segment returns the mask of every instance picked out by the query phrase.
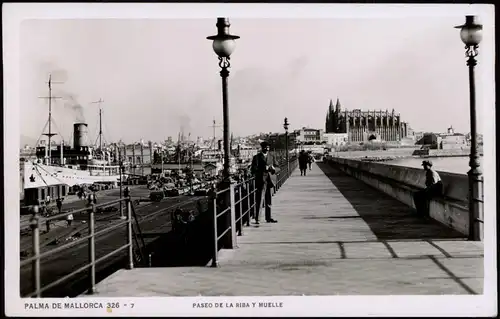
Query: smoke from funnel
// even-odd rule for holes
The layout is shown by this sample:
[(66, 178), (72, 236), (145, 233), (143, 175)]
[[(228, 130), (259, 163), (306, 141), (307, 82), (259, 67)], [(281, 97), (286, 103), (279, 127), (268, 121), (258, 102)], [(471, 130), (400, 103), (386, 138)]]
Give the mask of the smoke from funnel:
[(75, 95), (66, 93), (66, 95), (62, 97), (66, 99), (65, 103), (65, 107), (69, 109), (74, 113), (75, 117), (75, 121), (79, 123), (85, 123), (84, 109), (83, 108), (78, 102)]
[(190, 133), (192, 128), (191, 127), (191, 121), (190, 117), (186, 115), (183, 115), (179, 117), (179, 123), (183, 134), (188, 133)]

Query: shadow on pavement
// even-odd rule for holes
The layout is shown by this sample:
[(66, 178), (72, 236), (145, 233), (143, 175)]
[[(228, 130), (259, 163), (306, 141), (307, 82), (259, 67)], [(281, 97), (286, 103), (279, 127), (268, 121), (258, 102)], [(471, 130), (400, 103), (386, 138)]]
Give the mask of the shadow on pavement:
[[(349, 202), (359, 215), (368, 225), (377, 238), (381, 240), (398, 239), (441, 239), (464, 238), (464, 235), (435, 221), (427, 221), (417, 216), (413, 209), (400, 202), (386, 194), (324, 163), (316, 163), (322, 171), (330, 180), (335, 187)], [(325, 221), (329, 219), (333, 220), (342, 218), (343, 217), (326, 217)], [(356, 218), (355, 216), (347, 216), (343, 218)]]

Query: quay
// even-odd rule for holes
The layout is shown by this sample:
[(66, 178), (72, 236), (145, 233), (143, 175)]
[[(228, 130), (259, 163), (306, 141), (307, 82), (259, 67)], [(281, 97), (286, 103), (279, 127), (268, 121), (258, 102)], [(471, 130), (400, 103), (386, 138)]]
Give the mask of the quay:
[(411, 206), (349, 174), (349, 170), (342, 171), (334, 162), (313, 164), (312, 170), (307, 172), (307, 176), (301, 176), (296, 169), (273, 197), (273, 217), (279, 221), (275, 224), (264, 223), (243, 227), (242, 235), (236, 238), (237, 247), (233, 249), (221, 249), (218, 254), (219, 267), (202, 267), (140, 268), (120, 270), (98, 283), (93, 297), (211, 296), (334, 295), (433, 295), (450, 294), (475, 295), (483, 293), (483, 269), (484, 247), (482, 242), (467, 241), (461, 224), (457, 228), (434, 220), (426, 221), (418, 218)]

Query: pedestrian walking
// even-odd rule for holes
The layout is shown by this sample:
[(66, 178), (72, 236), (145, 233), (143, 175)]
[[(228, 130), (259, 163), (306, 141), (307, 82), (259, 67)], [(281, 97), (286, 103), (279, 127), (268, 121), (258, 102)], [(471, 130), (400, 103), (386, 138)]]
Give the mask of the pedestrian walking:
[(421, 190), (413, 194), (417, 214), (421, 216), (426, 219), (430, 218), (429, 217), (429, 204), (431, 199), (438, 196), (442, 195), (443, 189), (443, 185), (441, 179), (439, 175), (436, 171), (432, 169), (432, 162), (427, 160), (422, 161), (422, 165), (426, 173), (425, 189)]
[(72, 224), (72, 220), (73, 222), (74, 217), (72, 213), (68, 214), (66, 217), (67, 225), (69, 228)]
[(298, 163), (299, 161), (299, 167), (301, 174), (301, 176), (306, 176), (307, 170), (307, 163), (308, 159), (307, 155), (304, 150), (301, 150), (299, 154)]
[(310, 172), (312, 169), (312, 164), (314, 161), (314, 156), (313, 158), (312, 153), (310, 150), (308, 153), (308, 157), (307, 161)]
[(63, 198), (62, 200), (59, 196), (56, 201), (56, 205), (58, 209), (58, 212), (61, 213), (62, 211), (62, 204)]

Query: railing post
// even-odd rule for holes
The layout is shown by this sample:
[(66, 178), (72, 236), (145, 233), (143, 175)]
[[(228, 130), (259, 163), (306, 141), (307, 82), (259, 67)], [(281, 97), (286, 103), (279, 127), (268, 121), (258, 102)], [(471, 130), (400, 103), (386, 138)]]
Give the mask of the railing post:
[(279, 174), (278, 176), (279, 172), (276, 177), (277, 183), (276, 181), (276, 185), (274, 185), (272, 192), (273, 197), (276, 194), (277, 188), (279, 184)]
[(209, 204), (209, 212), (210, 210), (210, 206), (213, 212), (212, 217), (213, 215), (213, 229), (214, 249), (212, 259), (211, 267), (218, 267), (218, 262), (217, 258), (218, 252), (218, 234), (217, 213), (217, 199), (216, 192), (214, 191), (209, 195), (210, 201), (211, 199), (211, 204)]
[(226, 236), (227, 238), (227, 246), (230, 250), (231, 249), (237, 248), (236, 239), (236, 233), (235, 204), (234, 183), (230, 183), (229, 186), (229, 200), (230, 210), (227, 215), (226, 213), (226, 228), (231, 226), (231, 230), (227, 232)]
[(256, 188), (255, 177), (252, 181), (253, 201), (253, 217), (255, 218), (257, 211), (257, 206), (258, 204), (256, 200)]
[(128, 269), (132, 269), (134, 268), (133, 249), (133, 241), (132, 220), (132, 204), (131, 199), (129, 196), (126, 201), (127, 205), (127, 240), (129, 245), (128, 250)]
[(247, 204), (246, 221), (246, 225), (247, 227), (250, 226), (251, 210), (251, 200), (250, 196), (251, 192), (251, 182), (249, 181), (245, 181), (246, 185), (247, 192), (246, 193)]
[(242, 236), (243, 232), (243, 189), (242, 184), (239, 184), (238, 189), (239, 187), (239, 198), (238, 196), (239, 204), (239, 212), (238, 216), (239, 220), (238, 225), (239, 226), (238, 231), (238, 236)]
[(40, 288), (41, 290), (40, 269), (40, 260), (39, 255), (40, 257), (39, 235), (40, 237), (39, 228), (40, 224), (38, 212), (38, 206), (34, 206), (36, 207), (33, 212), (33, 214), (30, 220), (30, 225), (32, 229), (32, 247), (33, 257), (35, 258), (32, 262), (32, 281), (33, 289), (36, 293), (36, 297), (41, 298)]
[[(276, 178), (276, 182), (271, 192), (273, 196), (274, 196), (279, 188), (280, 180), (280, 174), (281, 170), (280, 171), (275, 173)], [(281, 169), (281, 164), (280, 164), (277, 166)]]
[(90, 266), (89, 269), (89, 277), (90, 281), (89, 284), (88, 294), (93, 294), (95, 291), (95, 282), (96, 284), (95, 276), (96, 272), (95, 271), (95, 226), (94, 222), (95, 220), (95, 211), (96, 209), (94, 204), (92, 202), (91, 207), (88, 211), (88, 222), (89, 226), (88, 230), (89, 236), (88, 242), (89, 240), (88, 246), (89, 262)]

